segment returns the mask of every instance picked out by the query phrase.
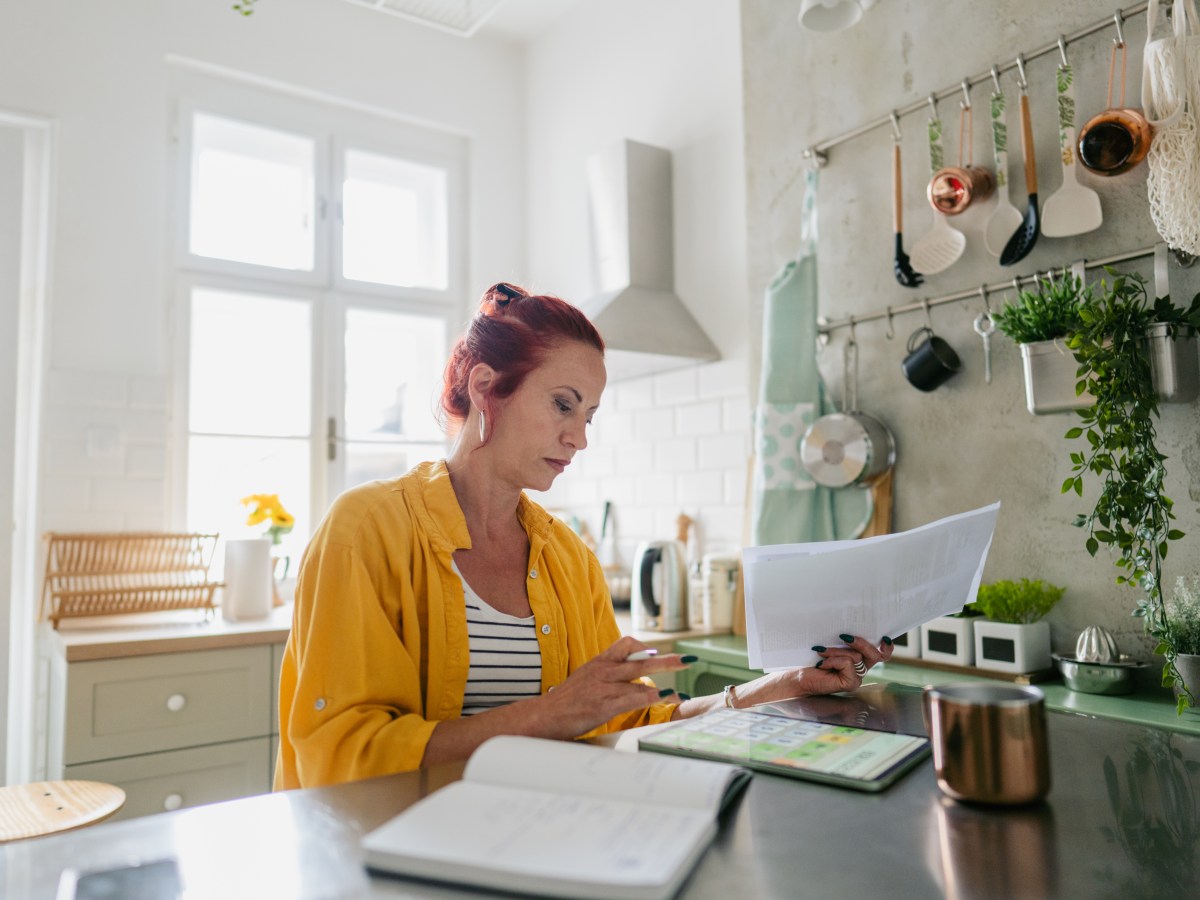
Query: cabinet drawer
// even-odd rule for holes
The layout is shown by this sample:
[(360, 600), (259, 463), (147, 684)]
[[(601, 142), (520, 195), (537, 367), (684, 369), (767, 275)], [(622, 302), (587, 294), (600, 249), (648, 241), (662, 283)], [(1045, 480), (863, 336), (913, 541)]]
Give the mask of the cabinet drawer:
[(279, 688), (281, 667), (286, 644), (273, 644), (272, 649), (272, 659), (273, 671), (271, 685), (270, 734), (279, 735)]
[(112, 819), (120, 820), (264, 793), (270, 790), (269, 777), (270, 738), (261, 738), (219, 745), (158, 753), (96, 763), (66, 766), (65, 777), (69, 779), (97, 780), (118, 785), (126, 792), (126, 804)]
[(64, 764), (69, 765), (268, 735), (271, 729), (271, 647), (267, 645), (72, 663), (68, 671)]

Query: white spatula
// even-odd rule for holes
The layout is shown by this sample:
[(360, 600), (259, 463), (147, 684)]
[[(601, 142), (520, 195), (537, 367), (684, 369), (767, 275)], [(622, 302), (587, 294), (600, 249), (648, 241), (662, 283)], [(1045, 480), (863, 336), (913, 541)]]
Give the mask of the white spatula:
[(992, 256), (1000, 257), (1009, 239), (1022, 222), (1022, 214), (1011, 201), (1008, 187), (1007, 132), (1005, 117), (1005, 97), (1000, 86), (998, 69), (993, 66), (992, 73), (995, 90), (991, 96), (992, 143), (996, 173), (996, 187), (997, 205), (985, 224), (984, 235), (985, 248)]
[(1057, 92), (1063, 184), (1043, 203), (1041, 229), (1043, 235), (1054, 238), (1074, 236), (1098, 229), (1104, 220), (1099, 193), (1079, 183), (1076, 163), (1075, 128), (1075, 106), (1072, 87), (1073, 71), (1067, 62), (1064, 42), (1060, 39), (1062, 63), (1057, 70)]
[[(911, 264), (918, 271), (927, 275), (935, 274), (945, 270), (960, 258), (965, 248), (966, 238), (962, 233), (950, 225), (946, 216), (939, 211), (933, 210), (934, 226), (914, 243), (911, 253)], [(931, 177), (945, 165), (941, 137), (942, 126), (935, 107), (928, 124)], [(934, 100), (931, 95), (930, 102), (932, 108)]]

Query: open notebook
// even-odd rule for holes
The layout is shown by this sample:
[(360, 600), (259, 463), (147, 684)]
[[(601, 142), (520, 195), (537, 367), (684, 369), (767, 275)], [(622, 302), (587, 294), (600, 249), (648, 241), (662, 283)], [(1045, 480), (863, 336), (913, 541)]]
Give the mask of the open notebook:
[(488, 740), (470, 757), (462, 780), (434, 792), (363, 838), (367, 867), (396, 874), (555, 897), (660, 900), (674, 896), (717, 832), (718, 813), (748, 779), (751, 772), (732, 765), (652, 754), (627, 753), (588, 745), (506, 735)]

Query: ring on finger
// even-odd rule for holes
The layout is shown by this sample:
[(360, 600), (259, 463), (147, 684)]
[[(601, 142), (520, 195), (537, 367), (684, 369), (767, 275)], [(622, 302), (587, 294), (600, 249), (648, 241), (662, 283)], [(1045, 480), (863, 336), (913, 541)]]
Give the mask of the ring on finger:
[(860, 660), (855, 662), (853, 667), (855, 672), (859, 675), (863, 675), (867, 672), (868, 668), (864, 661)]

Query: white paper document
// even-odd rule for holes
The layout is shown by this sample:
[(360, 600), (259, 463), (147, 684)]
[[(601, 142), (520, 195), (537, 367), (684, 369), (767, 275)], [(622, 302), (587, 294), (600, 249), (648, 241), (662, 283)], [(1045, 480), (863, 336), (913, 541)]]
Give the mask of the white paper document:
[(902, 634), (941, 615), (958, 612), (976, 597), (1000, 506), (999, 502), (976, 510), (948, 517), (908, 531), (866, 539), (763, 546), (744, 549), (748, 661), (752, 667), (771, 671), (814, 664), (819, 659), (812, 646), (841, 646), (840, 633), (858, 634), (877, 644), (883, 637)]

